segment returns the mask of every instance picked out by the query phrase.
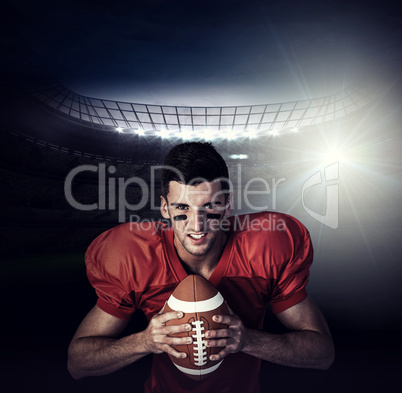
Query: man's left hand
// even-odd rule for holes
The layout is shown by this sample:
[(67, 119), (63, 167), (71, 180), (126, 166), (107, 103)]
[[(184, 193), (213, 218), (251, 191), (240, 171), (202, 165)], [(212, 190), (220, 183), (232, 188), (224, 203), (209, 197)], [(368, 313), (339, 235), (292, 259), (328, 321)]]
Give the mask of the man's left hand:
[(210, 330), (205, 333), (205, 336), (207, 340), (206, 345), (208, 347), (224, 347), (224, 349), (218, 353), (210, 356), (210, 360), (215, 361), (221, 360), (229, 354), (241, 351), (247, 343), (247, 331), (239, 317), (235, 315), (231, 309), (229, 308), (230, 315), (216, 315), (212, 317), (215, 322), (228, 325), (227, 329)]

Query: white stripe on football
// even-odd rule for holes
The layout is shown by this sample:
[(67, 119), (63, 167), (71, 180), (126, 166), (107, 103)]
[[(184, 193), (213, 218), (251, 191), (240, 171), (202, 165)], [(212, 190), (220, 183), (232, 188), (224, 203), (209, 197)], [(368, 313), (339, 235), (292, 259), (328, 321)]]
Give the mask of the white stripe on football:
[(190, 313), (203, 312), (210, 311), (216, 309), (221, 306), (224, 301), (222, 295), (218, 292), (213, 298), (201, 301), (196, 302), (179, 300), (172, 294), (168, 300), (168, 304), (171, 309), (177, 311), (181, 311), (185, 313)]

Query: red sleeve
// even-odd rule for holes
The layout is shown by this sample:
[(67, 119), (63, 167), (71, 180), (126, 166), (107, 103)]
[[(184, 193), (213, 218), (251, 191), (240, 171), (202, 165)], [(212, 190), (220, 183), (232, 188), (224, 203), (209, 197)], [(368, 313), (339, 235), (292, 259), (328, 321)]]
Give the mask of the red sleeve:
[(91, 284), (94, 288), (98, 297), (97, 305), (105, 312), (118, 318), (127, 321), (130, 319), (135, 310), (135, 305), (132, 293), (127, 293), (119, 273), (118, 267), (116, 263), (111, 264), (110, 261), (104, 260), (108, 256), (101, 252), (95, 252), (97, 258), (93, 258), (91, 251), (95, 246), (92, 244), (86, 253), (85, 257), (87, 273), (88, 278)]
[(284, 265), (274, 287), (270, 303), (272, 311), (277, 314), (304, 300), (307, 296), (307, 292), (305, 288), (307, 284), (309, 275), (309, 269), (313, 260), (313, 249), (310, 237), (306, 228), (299, 221), (295, 220), (293, 222), (289, 222), (287, 226), (287, 231), (289, 236), (290, 244), (288, 245), (291, 249), (290, 259)]

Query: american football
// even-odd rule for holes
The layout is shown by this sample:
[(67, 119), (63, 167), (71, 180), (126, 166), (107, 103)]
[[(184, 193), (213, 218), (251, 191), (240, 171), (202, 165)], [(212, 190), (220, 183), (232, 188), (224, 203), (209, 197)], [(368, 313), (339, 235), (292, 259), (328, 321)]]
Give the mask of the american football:
[(205, 347), (204, 333), (208, 330), (222, 329), (228, 327), (225, 324), (217, 323), (212, 320), (213, 315), (224, 314), (230, 314), (227, 305), (223, 297), (214, 286), (201, 276), (197, 275), (190, 275), (183, 279), (171, 295), (165, 307), (164, 312), (177, 311), (182, 311), (184, 314), (183, 318), (170, 321), (166, 325), (189, 323), (193, 326), (192, 331), (183, 333), (175, 334), (175, 336), (181, 337), (192, 336), (193, 340), (193, 344), (188, 345), (172, 346), (178, 351), (187, 353), (186, 359), (178, 359), (169, 355), (172, 361), (178, 369), (193, 379), (202, 380), (219, 367), (222, 361), (212, 361), (209, 359), (210, 355), (220, 352), (222, 347), (209, 348)]

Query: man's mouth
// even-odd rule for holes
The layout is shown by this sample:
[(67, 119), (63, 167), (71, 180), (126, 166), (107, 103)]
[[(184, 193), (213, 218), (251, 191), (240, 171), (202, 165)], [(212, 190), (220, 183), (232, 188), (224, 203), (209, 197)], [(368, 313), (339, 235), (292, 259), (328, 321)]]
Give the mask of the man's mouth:
[(189, 234), (188, 236), (196, 240), (200, 240), (202, 238), (206, 236), (206, 233), (202, 233), (204, 234)]

